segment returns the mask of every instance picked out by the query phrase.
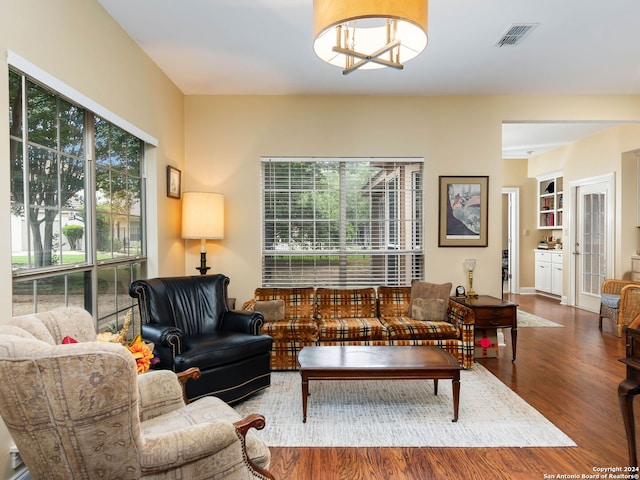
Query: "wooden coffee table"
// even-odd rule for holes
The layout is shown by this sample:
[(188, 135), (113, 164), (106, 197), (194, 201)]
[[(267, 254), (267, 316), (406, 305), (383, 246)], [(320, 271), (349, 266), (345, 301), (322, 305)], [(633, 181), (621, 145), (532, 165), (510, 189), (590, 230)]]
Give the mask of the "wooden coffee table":
[(461, 366), (453, 356), (441, 348), (433, 346), (312, 346), (302, 348), (298, 356), (302, 385), (303, 422), (306, 422), (309, 391), (309, 380), (365, 380), (388, 379), (434, 379), (434, 394), (437, 395), (438, 379), (452, 379), (454, 417), (452, 421), (456, 423), (458, 416)]

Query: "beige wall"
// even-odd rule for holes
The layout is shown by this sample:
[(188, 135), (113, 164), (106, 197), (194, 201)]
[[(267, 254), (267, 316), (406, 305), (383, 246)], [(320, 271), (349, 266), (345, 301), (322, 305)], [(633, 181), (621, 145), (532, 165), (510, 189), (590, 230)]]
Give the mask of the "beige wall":
[[(184, 98), (182, 94), (104, 11), (96, 1), (78, 0), (57, 0), (53, 2), (34, 0), (11, 1), (0, 0), (0, 55), (5, 66), (0, 74), (0, 111), (6, 113), (0, 117), (0, 156), (3, 172), (0, 176), (0, 306), (5, 317), (11, 316), (11, 265), (9, 177), (8, 98), (6, 58), (10, 50), (150, 135), (158, 139), (158, 148), (153, 149), (147, 174), (150, 215), (149, 230), (150, 273), (155, 274), (184, 274), (184, 256), (183, 243), (179, 238), (180, 202), (165, 197), (165, 167), (168, 163), (184, 169)], [(9, 478), (14, 474), (9, 464), (8, 449), (11, 441), (3, 424), (0, 428), (0, 478)]]
[[(226, 195), (226, 231), (224, 240), (208, 242), (209, 259), (214, 271), (224, 272), (231, 277), (230, 294), (242, 301), (250, 297), (254, 288), (260, 285), (260, 156), (420, 156), (425, 158), (425, 234), (426, 280), (437, 282), (451, 281), (454, 285), (467, 283), (462, 263), (468, 257), (479, 259), (473, 285), (478, 292), (501, 296), (501, 246), (502, 230), (501, 213), (501, 188), (506, 185), (504, 166), (501, 156), (501, 123), (506, 121), (615, 120), (640, 120), (640, 97), (570, 97), (458, 96), (451, 97), (283, 96), (187, 96), (186, 101), (186, 190), (210, 189)], [(437, 248), (437, 195), (439, 175), (489, 175), (489, 244), (487, 248)], [(530, 234), (521, 238), (521, 258), (533, 250), (542, 233), (536, 229), (535, 204), (528, 204), (523, 191), (521, 209), (525, 223), (520, 228)], [(528, 177), (565, 168), (568, 174), (586, 171), (571, 160), (561, 159), (528, 171)], [(198, 242), (188, 241), (186, 247), (186, 267), (188, 272), (198, 264)], [(521, 287), (533, 287), (533, 263), (521, 262)], [(535, 180), (525, 180), (521, 170), (516, 176), (527, 191), (535, 190)], [(627, 139), (625, 146), (634, 144), (633, 139)], [(618, 151), (617, 169), (621, 169)]]

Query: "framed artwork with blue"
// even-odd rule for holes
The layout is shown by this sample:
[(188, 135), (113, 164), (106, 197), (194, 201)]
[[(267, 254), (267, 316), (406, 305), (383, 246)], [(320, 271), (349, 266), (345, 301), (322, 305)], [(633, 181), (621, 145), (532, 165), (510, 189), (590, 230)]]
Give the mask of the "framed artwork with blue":
[(439, 247), (486, 247), (488, 243), (488, 176), (439, 176)]

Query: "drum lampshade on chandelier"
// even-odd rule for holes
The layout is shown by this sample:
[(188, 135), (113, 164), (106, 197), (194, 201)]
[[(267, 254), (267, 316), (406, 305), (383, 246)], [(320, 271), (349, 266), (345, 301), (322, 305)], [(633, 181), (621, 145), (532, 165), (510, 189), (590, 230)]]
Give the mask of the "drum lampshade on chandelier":
[(370, 69), (387, 67), (402, 69), (404, 63), (414, 58), (423, 51), (427, 44), (428, 0), (314, 0), (314, 50), (318, 57), (329, 63), (343, 68), (343, 74), (347, 74), (359, 69)]

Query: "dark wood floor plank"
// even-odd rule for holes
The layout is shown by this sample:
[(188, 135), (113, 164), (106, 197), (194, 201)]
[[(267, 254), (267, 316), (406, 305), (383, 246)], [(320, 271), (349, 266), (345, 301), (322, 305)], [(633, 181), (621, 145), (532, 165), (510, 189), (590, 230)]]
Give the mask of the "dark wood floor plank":
[(625, 355), (624, 338), (617, 339), (613, 323), (605, 321), (601, 332), (598, 328), (598, 314), (560, 305), (557, 300), (535, 295), (518, 295), (507, 298), (519, 304), (519, 308), (564, 325), (564, 328), (520, 328), (518, 334), (518, 354), (516, 362), (511, 362), (510, 334), (505, 335), (506, 347), (501, 347), (498, 358), (478, 361), (576, 442), (576, 448), (272, 448), (271, 470), (278, 479), (359, 480), (402, 480), (406, 479), (437, 480), (472, 478), (477, 479), (543, 479), (545, 475), (578, 475), (594, 473), (594, 467), (614, 467), (626, 465), (628, 460), (625, 435), (617, 400), (617, 385), (625, 376), (624, 366), (617, 360)]

